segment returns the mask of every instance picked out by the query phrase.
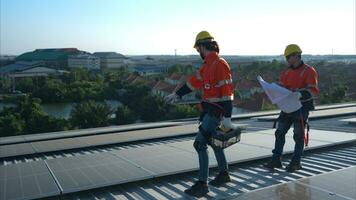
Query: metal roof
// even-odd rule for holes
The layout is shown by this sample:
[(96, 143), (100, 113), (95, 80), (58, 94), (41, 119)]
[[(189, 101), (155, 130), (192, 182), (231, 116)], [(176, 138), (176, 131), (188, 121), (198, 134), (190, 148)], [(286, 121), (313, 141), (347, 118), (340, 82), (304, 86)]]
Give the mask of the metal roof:
[(79, 50), (78, 50), (74, 48), (65, 48), (61, 49), (38, 49), (34, 51), (31, 52), (27, 52), (16, 57), (16, 60), (32, 61), (36, 60), (47, 61), (66, 61), (68, 57), (68, 55), (71, 55), (79, 53)]
[(0, 68), (0, 74), (4, 74), (17, 72), (21, 72), (32, 68), (37, 67), (43, 66), (43, 62), (37, 61), (20, 61), (22, 62), (17, 62), (13, 64), (7, 65), (3, 67)]
[[(91, 135), (62, 138), (44, 138), (40, 141), (25, 141), (15, 144), (0, 145), (2, 155), (9, 154), (0, 158), (0, 199), (29, 199), (42, 197), (68, 199), (181, 199), (190, 198), (183, 193), (184, 189), (190, 187), (196, 179), (196, 170), (198, 169), (197, 156), (192, 146), (196, 125), (190, 123), (167, 127), (148, 127), (142, 130), (126, 130), (122, 132), (103, 132), (97, 135)], [(278, 170), (272, 173), (260, 166), (263, 160), (271, 156), (274, 139), (271, 122), (259, 121), (250, 117), (242, 119), (236, 122), (248, 125), (242, 136), (242, 141), (226, 150), (227, 159), (230, 165), (230, 170), (233, 182), (218, 188), (210, 187), (211, 191), (204, 199), (214, 198), (218, 199), (235, 198), (245, 195), (255, 199), (266, 199), (258, 193), (252, 194), (263, 188), (287, 183), (277, 195), (284, 195), (291, 191), (285, 189), (292, 185), (303, 185), (304, 178), (322, 174), (326, 176), (330, 173), (356, 166), (356, 127), (343, 120), (356, 117), (354, 116), (342, 116), (338, 113), (334, 113), (336, 117), (313, 119), (310, 133), (311, 141), (303, 159), (303, 169), (294, 173), (288, 173), (283, 170)], [(292, 134), (288, 134), (285, 149), (284, 165), (288, 163), (293, 147)], [(210, 155), (210, 165), (212, 169), (210, 179), (216, 172), (216, 162), (214, 157)], [(336, 197), (347, 199), (352, 194), (338, 190)], [(272, 196), (272, 198), (282, 198), (282, 196)], [(11, 156), (11, 151), (16, 153)]]

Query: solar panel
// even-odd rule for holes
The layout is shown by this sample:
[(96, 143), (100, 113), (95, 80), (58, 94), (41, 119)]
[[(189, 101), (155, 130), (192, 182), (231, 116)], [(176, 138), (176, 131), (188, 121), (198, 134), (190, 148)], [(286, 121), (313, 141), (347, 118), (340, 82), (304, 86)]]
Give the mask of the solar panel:
[(192, 125), (178, 126), (152, 129), (132, 131), (126, 132), (109, 134), (92, 136), (82, 137), (79, 139), (84, 143), (86, 143), (92, 146), (111, 144), (136, 141), (143, 140), (165, 137), (181, 135), (187, 135), (192, 134), (196, 132), (198, 128), (197, 123)]
[(42, 161), (34, 161), (29, 163), (9, 164), (11, 165), (0, 166), (0, 200), (15, 199), (26, 199), (39, 198), (51, 196), (60, 194), (60, 192), (44, 162)]
[(162, 144), (160, 145), (147, 146), (138, 148), (125, 149), (114, 151), (115, 155), (116, 155), (130, 161), (141, 168), (145, 169), (151, 172), (153, 172), (154, 176), (160, 176), (194, 170), (198, 168), (198, 159), (197, 154), (185, 151)]
[(356, 198), (356, 189), (355, 191), (356, 183), (356, 179), (355, 181), (356, 173), (356, 167), (353, 167), (345, 169), (329, 173), (327, 175), (317, 176), (300, 180), (300, 182), (307, 185), (311, 187), (321, 188), (325, 190), (329, 191), (329, 195), (331, 193), (336, 194), (340, 194), (349, 198), (352, 199)]
[(94, 154), (71, 157), (48, 160), (48, 164), (59, 182), (63, 190), (63, 193), (67, 193), (72, 192), (94, 188), (117, 184), (154, 177), (151, 173), (131, 163), (121, 159), (109, 153), (101, 153), (99, 154)]
[(77, 138), (67, 138), (65, 139), (50, 140), (46, 141), (34, 142), (31, 143), (36, 151), (36, 152), (40, 153), (42, 152), (46, 152), (62, 150), (77, 148), (87, 147), (91, 145), (84, 143)]
[[(235, 163), (242, 162), (248, 160), (254, 159), (256, 157), (266, 157), (271, 155), (271, 149), (262, 147), (254, 146), (238, 143), (224, 150), (225, 152), (226, 158), (228, 163)], [(193, 140), (189, 140), (191, 141), (175, 142), (168, 145), (179, 149), (180, 149), (184, 151), (187, 151), (197, 156), (197, 154), (193, 146)], [(213, 167), (217, 166), (217, 162), (212, 148), (208, 148), (209, 156), (209, 167)], [(243, 139), (246, 134), (243, 134), (242, 137)], [(196, 163), (199, 161), (195, 161)]]
[(345, 169), (337, 171), (322, 175), (309, 177), (304, 179), (293, 182), (286, 183), (246, 193), (242, 193), (242, 194), (230, 199), (242, 200), (255, 199), (338, 199), (342, 200), (347, 199), (355, 199), (356, 195), (356, 191), (355, 188), (356, 184), (355, 180), (356, 172), (356, 167)]
[(21, 144), (3, 145), (0, 146), (0, 158), (3, 158), (8, 157), (21, 155), (34, 154), (35, 152), (35, 151), (31, 145), (30, 143), (25, 143)]
[[(197, 152), (196, 151), (193, 146), (193, 144), (194, 140), (190, 140), (186, 141), (176, 142), (168, 144), (168, 146), (170, 146), (179, 149), (183, 151), (189, 152), (195, 155), (196, 158), (198, 158)], [(216, 166), (217, 164), (217, 162), (214, 156), (214, 154), (210, 147), (209, 149), (208, 147), (209, 162), (209, 166)], [(198, 163), (198, 160), (194, 162)]]
[(76, 130), (65, 131), (46, 133), (38, 134), (26, 135), (22, 137), (24, 137), (26, 141), (32, 141), (47, 140), (64, 138), (80, 136), (85, 136), (103, 134), (113, 132), (118, 132), (131, 131), (143, 129), (147, 129), (163, 127), (178, 126), (176, 125), (185, 124), (182, 122), (155, 122), (157, 123), (135, 124), (126, 125), (118, 126), (114, 126), (95, 128)]
[[(344, 116), (349, 115), (356, 114), (356, 110), (355, 107), (341, 107), (343, 108), (338, 108), (326, 110), (317, 110), (310, 112), (309, 119), (327, 118), (340, 116)], [(262, 121), (273, 121), (277, 119), (278, 117), (278, 115), (270, 115), (272, 116), (268, 116), (256, 117), (257, 120)]]
[[(242, 135), (240, 143), (243, 144), (251, 145), (260, 147), (265, 148), (272, 149), (274, 148), (275, 136), (270, 134), (263, 134), (263, 133), (262, 131), (259, 131), (257, 132), (245, 134)], [(286, 140), (286, 145), (285, 143), (284, 149), (288, 151), (289, 150), (293, 149), (293, 147), (294, 141)], [(262, 134), (256, 134), (257, 133), (262, 133)], [(268, 131), (270, 130), (265, 130)]]
[[(271, 153), (271, 149), (248, 145), (240, 142), (230, 147), (225, 150), (226, 158), (229, 163), (238, 163), (256, 159), (261, 158), (270, 157)], [(243, 134), (242, 137), (244, 136)]]
[[(249, 144), (263, 146), (273, 149), (274, 147), (275, 138), (274, 134), (275, 130), (273, 129), (269, 129), (271, 130), (267, 130), (259, 131), (253, 134), (247, 134), (247, 136), (253, 137), (247, 141), (249, 141), (249, 142), (245, 144)], [(313, 132), (312, 130), (313, 135), (310, 134), (309, 148), (314, 148), (327, 145), (331, 143), (330, 142), (318, 140), (318, 135), (314, 129)], [(294, 151), (294, 147), (295, 143), (293, 137), (293, 133), (292, 128), (286, 135), (286, 142), (284, 146), (284, 152), (290, 152)]]
[(55, 151), (87, 147), (120, 143), (136, 141), (166, 137), (181, 135), (187, 135), (195, 133), (197, 129), (197, 124), (192, 124), (192, 125), (169, 127), (153, 129), (141, 130), (117, 133), (89, 136), (70, 138), (59, 139), (53, 140), (41, 141), (29, 143), (24, 143), (0, 146), (0, 158), (22, 155)]
[(25, 140), (23, 136), (10, 136), (8, 137), (0, 137), (0, 145), (10, 144), (17, 143), (21, 143), (25, 142)]
[(313, 137), (313, 139), (321, 141), (323, 141), (331, 143), (344, 142), (352, 140), (356, 140), (356, 134), (352, 133), (340, 132), (334, 131), (316, 130), (314, 130), (314, 129), (310, 131), (310, 137)]

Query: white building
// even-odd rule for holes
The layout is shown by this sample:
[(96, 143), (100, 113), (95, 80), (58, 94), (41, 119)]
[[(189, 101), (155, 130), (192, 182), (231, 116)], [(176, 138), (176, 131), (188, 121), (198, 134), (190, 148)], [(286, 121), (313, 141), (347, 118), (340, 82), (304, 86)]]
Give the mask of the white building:
[(93, 55), (100, 58), (101, 69), (113, 69), (122, 67), (128, 65), (127, 59), (124, 55), (114, 52), (94, 52)]
[(83, 68), (99, 70), (100, 68), (100, 58), (89, 54), (83, 54), (79, 55), (76, 55), (68, 56), (68, 67), (73, 68)]

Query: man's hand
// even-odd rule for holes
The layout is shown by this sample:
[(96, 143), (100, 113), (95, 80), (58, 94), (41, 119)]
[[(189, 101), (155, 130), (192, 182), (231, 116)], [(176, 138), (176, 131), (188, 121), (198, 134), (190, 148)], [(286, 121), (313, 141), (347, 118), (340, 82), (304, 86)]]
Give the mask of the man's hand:
[(164, 100), (168, 103), (172, 104), (176, 102), (178, 98), (178, 95), (176, 93), (172, 93), (170, 94), (165, 97), (164, 96)]

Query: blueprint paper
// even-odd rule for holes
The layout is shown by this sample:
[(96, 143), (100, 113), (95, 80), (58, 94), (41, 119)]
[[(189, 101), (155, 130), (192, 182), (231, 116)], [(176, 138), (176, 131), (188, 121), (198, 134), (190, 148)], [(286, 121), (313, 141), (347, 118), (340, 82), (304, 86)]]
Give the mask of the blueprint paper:
[(271, 100), (272, 104), (276, 104), (283, 112), (290, 113), (295, 111), (301, 108), (301, 104), (298, 98), (298, 97), (297, 93), (291, 91), (283, 87), (282, 87), (275, 83), (269, 83), (264, 80), (261, 76), (258, 76), (257, 78), (259, 82), (269, 99)]

